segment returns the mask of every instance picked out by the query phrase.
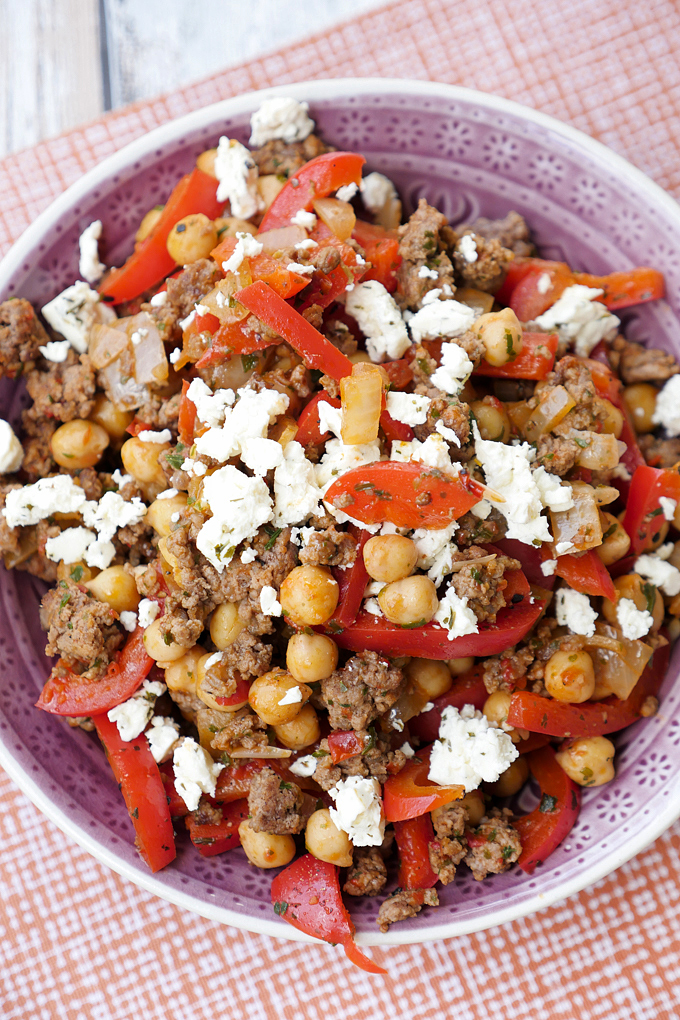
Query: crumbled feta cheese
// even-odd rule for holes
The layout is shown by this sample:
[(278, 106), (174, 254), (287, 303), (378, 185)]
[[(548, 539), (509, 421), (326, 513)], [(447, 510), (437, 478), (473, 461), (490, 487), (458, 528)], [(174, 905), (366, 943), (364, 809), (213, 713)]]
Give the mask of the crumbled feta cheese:
[(282, 706), (302, 703), (303, 698), (302, 691), (298, 685), (289, 689), (285, 694), (277, 703)]
[(587, 357), (600, 340), (614, 336), (620, 323), (619, 318), (610, 313), (605, 305), (595, 299), (603, 295), (603, 290), (579, 285), (573, 285), (566, 288), (558, 300), (544, 313), (536, 318), (535, 322), (542, 330), (549, 331), (557, 330), (562, 340), (569, 343), (574, 343), (576, 354), (581, 357)]
[(478, 633), (478, 623), (477, 618), (473, 611), (469, 608), (467, 598), (462, 598), (458, 596), (453, 587), (449, 587), (440, 602), (439, 607), (433, 618), (435, 622), (448, 631), (447, 637), (451, 642), (455, 638)]
[(262, 253), (263, 245), (253, 235), (248, 232), (236, 232), (237, 242), (234, 250), (230, 257), (222, 263), (222, 268), (225, 273), (230, 272), (235, 272), (240, 268), (245, 257), (254, 257)]
[(87, 564), (102, 569), (109, 566), (115, 554), (115, 549), (111, 540), (118, 529), (139, 523), (147, 513), (147, 507), (137, 496), (128, 502), (117, 492), (107, 491), (98, 503), (91, 501), (85, 502), (81, 509), (84, 524), (90, 528), (94, 528), (98, 534), (97, 540), (88, 546), (84, 557)]
[(215, 161), (215, 175), (218, 179), (217, 202), (229, 201), (232, 216), (248, 220), (263, 208), (263, 204), (257, 189), (258, 170), (249, 150), (238, 141), (222, 136), (219, 141)]
[(140, 601), (138, 608), (138, 619), (139, 625), (144, 629), (148, 628), (159, 615), (160, 609), (158, 602), (145, 598)]
[(122, 474), (119, 469), (115, 469), (112, 475), (112, 481), (120, 488), (121, 488), (130, 483), (133, 482), (133, 477), (128, 474)]
[(467, 263), (472, 264), (478, 260), (478, 254), (476, 242), (474, 236), (466, 234), (459, 240), (458, 249)]
[(407, 758), (412, 758), (415, 754), (415, 752), (408, 741), (401, 745), (399, 749)]
[(474, 367), (467, 354), (460, 346), (454, 343), (443, 343), (441, 347), (441, 363), (429, 379), (432, 384), (448, 394), (457, 395), (461, 392)]
[(247, 439), (242, 443), (241, 461), (258, 475), (263, 476), (269, 471), (274, 469), (283, 463), (283, 449), (280, 443), (270, 439), (257, 437), (251, 439)]
[(195, 308), (189, 314), (189, 315), (179, 321), (179, 326), (182, 331), (185, 331), (193, 322), (196, 316)]
[(224, 462), (242, 452), (243, 445), (248, 439), (265, 438), (270, 424), (287, 409), (290, 397), (272, 389), (264, 389), (257, 391), (249, 387), (238, 389), (238, 399), (233, 406), (224, 408), (224, 424), (219, 428), (211, 427), (201, 436), (196, 439), (195, 446), (197, 452), (220, 462)]
[(204, 667), (206, 671), (211, 669), (222, 661), (222, 651), (218, 651), (209, 656), (205, 663)]
[(403, 441), (392, 441), (390, 459), (401, 462), (418, 461), (431, 467), (435, 467), (457, 475), (459, 470), (459, 466), (451, 462), (447, 444), (439, 434), (432, 432), (423, 443), (415, 439), (409, 442)]
[(457, 548), (453, 540), (453, 536), (458, 527), (458, 523), (454, 520), (450, 525), (443, 529), (432, 530), (428, 529), (417, 529), (412, 533), (411, 537), (415, 544), (418, 554), (417, 567), (422, 570), (427, 570), (428, 575), (438, 587), (442, 582), (444, 577), (450, 573), (453, 565), (453, 555)]
[(557, 559), (549, 559), (541, 562), (541, 570), (544, 576), (548, 577), (554, 575), (557, 567), (558, 563)]
[(231, 560), (236, 548), (243, 540), (253, 538), (260, 526), (270, 520), (272, 513), (272, 500), (266, 483), (259, 477), (250, 478), (233, 466), (226, 465), (205, 478), (202, 500), (208, 504), (212, 515), (201, 528), (196, 541), (197, 547), (220, 573)]
[(171, 499), (178, 495), (178, 490), (174, 488), (168, 488), (157, 495), (156, 499), (161, 500)]
[(292, 262), (287, 264), (286, 268), (289, 272), (296, 273), (300, 275), (308, 275), (310, 276), (314, 273), (315, 269), (314, 265), (307, 265), (296, 262)]
[(562, 588), (555, 594), (555, 611), (557, 623), (561, 626), (567, 626), (572, 633), (579, 634), (591, 638), (595, 633), (595, 624), (597, 620), (597, 614), (593, 609), (587, 595), (568, 588)]
[(268, 616), (280, 617), (282, 614), (282, 608), (277, 598), (277, 593), (275, 588), (269, 585), (265, 585), (261, 590), (260, 595), (260, 605), (262, 613)]
[(547, 293), (551, 286), (551, 277), (549, 273), (542, 273), (539, 277), (537, 283), (537, 289), (540, 294), (544, 294)]
[(215, 793), (217, 778), (225, 766), (220, 763), (214, 762), (209, 753), (192, 738), (184, 737), (173, 752), (173, 768), (176, 789), (190, 811), (196, 810), (202, 793), (212, 797)]
[(680, 594), (680, 570), (664, 560), (661, 556), (652, 554), (639, 556), (634, 565), (634, 571), (639, 574), (658, 588), (667, 596), (672, 597)]
[(311, 231), (316, 225), (317, 219), (316, 215), (312, 212), (301, 209), (292, 216), (290, 221), (292, 225), (300, 226)]
[(384, 838), (385, 822), (382, 806), (380, 785), (376, 779), (352, 776), (340, 781), (328, 791), (335, 804), (335, 808), (329, 808), (330, 816), (337, 828), (347, 833), (354, 846), (380, 846)]
[(674, 437), (680, 436), (680, 375), (673, 375), (664, 385), (657, 395), (655, 407), (652, 418), (654, 424), (663, 426), (669, 436)]
[(624, 637), (630, 640), (636, 640), (646, 636), (653, 624), (653, 616), (646, 610), (638, 610), (635, 604), (631, 599), (619, 598), (616, 607), (616, 618)]
[(412, 426), (426, 423), (427, 413), (431, 403), (431, 398), (410, 393), (395, 392), (389, 391), (386, 400), (388, 414), (394, 419), (405, 424)]
[(137, 346), (148, 334), (148, 329), (141, 328), (136, 330), (131, 334), (130, 339), (133, 346)]
[(283, 461), (276, 469), (274, 475), (274, 523), (278, 527), (305, 521), (313, 514), (320, 512), (319, 503), (321, 494), (315, 473), (314, 465), (305, 457), (304, 448), (294, 440), (287, 444), (283, 453)]
[(172, 513), (170, 519), (173, 524), (178, 523), (181, 517), (181, 516), (180, 512), (176, 511), (177, 512)]
[(619, 463), (613, 468), (611, 472), (612, 476), (629, 482), (632, 478), (631, 474), (623, 463)]
[(170, 717), (160, 716), (154, 716), (149, 727), (145, 732), (152, 756), (156, 762), (160, 764), (169, 758), (171, 753), (174, 749), (180, 736), (180, 729), (178, 723)]
[(0, 419), (0, 473), (4, 474), (16, 472), (21, 468), (23, 462), (24, 452), (21, 444), (14, 432), (10, 424), (6, 420)]
[(63, 562), (67, 564), (73, 564), (83, 559), (88, 548), (95, 540), (97, 536), (95, 532), (83, 527), (72, 527), (64, 530), (57, 536), (46, 539), (45, 550), (46, 557), (54, 562)]
[(362, 200), (366, 209), (375, 215), (379, 214), (388, 203), (398, 199), (397, 191), (392, 181), (383, 174), (376, 172), (372, 172), (362, 179), (360, 183), (360, 188)]
[(143, 442), (148, 442), (156, 444), (162, 444), (170, 442), (172, 438), (172, 433), (168, 428), (160, 431), (148, 430), (141, 430), (136, 437)]
[(419, 343), (424, 339), (453, 338), (460, 336), (469, 329), (477, 316), (476, 312), (470, 307), (452, 299), (436, 301), (424, 305), (409, 321), (409, 329), (414, 342)]
[(167, 290), (163, 290), (152, 296), (149, 303), (154, 307), (162, 307), (166, 303), (167, 299)]
[(309, 777), (313, 775), (316, 769), (317, 761), (312, 754), (299, 757), (295, 762), (290, 765), (289, 770), (295, 775), (302, 777)]
[(40, 352), (45, 359), (53, 363), (62, 363), (66, 361), (71, 345), (67, 339), (62, 341), (48, 341), (48, 343), (39, 347)]
[(81, 511), (87, 501), (84, 490), (68, 475), (60, 474), (46, 478), (41, 478), (36, 482), (8, 492), (5, 499), (5, 506), (2, 511), (9, 527), (25, 526), (36, 524), (41, 520), (55, 513), (75, 513)]
[(541, 515), (543, 504), (540, 489), (530, 469), (530, 464), (536, 452), (526, 443), (516, 446), (509, 446), (499, 442), (482, 440), (475, 422), (473, 422), (476, 455), (484, 470), (487, 485), (506, 500), (502, 504), (486, 497), (504, 516), (508, 525), (507, 536), (530, 545), (551, 540), (547, 519)]
[(424, 279), (430, 279), (437, 280), (439, 275), (436, 270), (428, 268), (425, 264), (419, 268), (418, 274), (417, 274), (419, 278)]
[(125, 610), (119, 614), (119, 619), (121, 624), (126, 631), (130, 633), (134, 632), (137, 626), (137, 612)]
[(142, 733), (153, 714), (154, 706), (157, 698), (167, 690), (166, 685), (159, 681), (152, 681), (144, 680), (141, 686), (132, 697), (108, 711), (107, 716), (110, 721), (116, 723), (120, 737), (123, 741), (128, 742), (136, 738)]
[(251, 130), (250, 145), (259, 148), (271, 140), (279, 139), (288, 144), (304, 141), (314, 129), (315, 123), (308, 115), (309, 105), (290, 97), (276, 96), (263, 101), (258, 110), (253, 113), (250, 120)]
[(427, 702), (423, 707), (420, 714), (426, 713), (433, 710), (435, 706), (433, 702)]
[(191, 381), (186, 396), (195, 406), (198, 420), (212, 427), (219, 427), (224, 420), (225, 409), (233, 405), (237, 397), (231, 388), (217, 389), (214, 393), (201, 378), (197, 377)]
[(339, 188), (334, 196), (341, 201), (350, 202), (357, 193), (359, 189), (356, 183), (350, 181), (350, 183)]
[(320, 400), (317, 406), (320, 433), (324, 436), (327, 431), (333, 433), (337, 438), (341, 438), (342, 420), (342, 412), (341, 408), (336, 408), (332, 404), (325, 400)]
[(309, 251), (317, 247), (318, 247), (318, 243), (311, 239), (306, 239), (295, 244), (294, 246), (295, 250), (304, 251), (302, 252)]
[(669, 497), (661, 496), (659, 499), (659, 503), (663, 512), (664, 520), (671, 522), (674, 520), (675, 513), (678, 504), (677, 501)]
[(182, 348), (176, 348), (169, 354), (169, 360), (171, 364), (175, 365), (179, 360), (182, 355)]
[(467, 793), (477, 789), (481, 782), (495, 782), (519, 755), (509, 735), (492, 723), (472, 705), (468, 704), (460, 710), (449, 705), (443, 710), (438, 739), (432, 748), (428, 778), (439, 785), (462, 785)]
[(255, 549), (250, 547), (246, 548), (242, 551), (240, 559), (243, 564), (248, 564), (253, 562), (257, 557), (257, 553)]
[(82, 233), (79, 238), (79, 272), (82, 278), (89, 283), (95, 283), (101, 278), (106, 268), (99, 260), (98, 243), (102, 233), (102, 224), (100, 220), (95, 220)]
[(374, 280), (358, 284), (346, 300), (346, 310), (357, 322), (366, 339), (366, 349), (372, 361), (380, 362), (386, 359), (400, 359), (410, 346), (409, 337), (400, 311), (393, 298), (382, 284)]
[(85, 353), (88, 347), (89, 331), (95, 320), (95, 315), (99, 302), (99, 294), (82, 281), (79, 281), (67, 288), (41, 309), (43, 315), (52, 328), (68, 340), (73, 348), (80, 353)]
[(377, 598), (372, 597), (365, 600), (363, 604), (364, 610), (372, 615), (381, 617), (384, 615), (381, 609)]
[(493, 508), (490, 502), (486, 499), (482, 499), (472, 507), (470, 512), (476, 516), (479, 520), (486, 520), (490, 515)]
[(421, 299), (421, 307), (424, 307), (428, 305), (438, 303), (440, 298), (443, 293), (443, 288), (435, 288), (428, 291)]
[(569, 510), (574, 507), (573, 496), (571, 486), (567, 484), (562, 484), (561, 478), (546, 471), (542, 465), (533, 471), (533, 479), (539, 490), (543, 506), (556, 512)]

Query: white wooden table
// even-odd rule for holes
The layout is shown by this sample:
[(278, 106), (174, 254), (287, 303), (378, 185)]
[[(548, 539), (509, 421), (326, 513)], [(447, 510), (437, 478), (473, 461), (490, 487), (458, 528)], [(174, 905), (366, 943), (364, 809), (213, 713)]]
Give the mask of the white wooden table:
[(103, 112), (134, 101), (160, 94), (324, 29), (379, 5), (385, 0), (167, 0), (0, 0), (0, 157), (98, 117)]

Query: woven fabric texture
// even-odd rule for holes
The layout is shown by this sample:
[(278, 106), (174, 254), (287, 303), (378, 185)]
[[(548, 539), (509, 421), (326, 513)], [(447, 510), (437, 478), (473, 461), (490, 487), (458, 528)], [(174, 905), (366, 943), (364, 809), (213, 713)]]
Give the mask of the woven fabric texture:
[[(389, 968), (388, 978), (372, 978), (349, 967), (338, 950), (281, 942), (220, 926), (157, 899), (106, 870), (42, 817), (6, 776), (0, 773), (0, 898), (0, 1014), (7, 1020), (185, 1020), (214, 1015), (248, 1016), (249, 1020), (335, 1020), (376, 1018), (481, 1020), (493, 1013), (514, 1020), (662, 1020), (680, 1017), (680, 823), (625, 867), (587, 891), (530, 918), (469, 937), (370, 953)], [(0, 162), (0, 250), (2, 254), (41, 210), (84, 171), (147, 130), (201, 106), (244, 91), (306, 79), (349, 76), (393, 76), (436, 79), (500, 94), (551, 114), (595, 136), (640, 167), (674, 195), (680, 195), (680, 136), (677, 113), (680, 103), (680, 11), (672, 0), (651, 0), (642, 6), (623, 0), (525, 0), (402, 0), (320, 35), (151, 102), (140, 103)]]

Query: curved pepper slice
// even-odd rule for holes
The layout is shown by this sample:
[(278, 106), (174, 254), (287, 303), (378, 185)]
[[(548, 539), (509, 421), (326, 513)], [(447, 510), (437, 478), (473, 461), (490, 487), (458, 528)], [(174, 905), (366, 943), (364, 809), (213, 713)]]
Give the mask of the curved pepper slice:
[(623, 525), (631, 540), (631, 553), (638, 555), (653, 546), (655, 536), (664, 522), (664, 517), (660, 502), (660, 497), (668, 497), (680, 504), (680, 475), (676, 470), (658, 469), (645, 465), (637, 468), (630, 486)]
[(349, 531), (357, 540), (356, 558), (353, 564), (346, 568), (334, 568), (332, 572), (338, 584), (339, 590), (338, 604), (335, 613), (326, 623), (326, 628), (332, 632), (346, 628), (354, 623), (360, 610), (365, 589), (370, 580), (363, 557), (363, 550), (366, 543), (371, 536), (369, 532), (351, 525)]
[(613, 582), (610, 574), (595, 550), (591, 549), (579, 556), (571, 555), (558, 556), (555, 571), (556, 576), (563, 578), (572, 589), (593, 596), (602, 596), (614, 602), (617, 597)]
[(417, 817), (464, 796), (464, 786), (440, 786), (428, 779), (432, 745), (418, 751), (416, 756), (408, 762), (400, 772), (388, 778), (383, 787), (383, 804), (386, 821), (395, 822)]
[(310, 443), (318, 445), (327, 441), (331, 436), (330, 431), (321, 432), (319, 409), (319, 403), (324, 402), (338, 409), (342, 406), (340, 400), (330, 397), (324, 390), (312, 397), (302, 410), (297, 420), (298, 430), (295, 437), (296, 441), (305, 447)]
[(333, 944), (340, 943), (349, 959), (360, 968), (370, 973), (383, 974), (388, 973), (372, 961), (361, 952), (354, 941), (354, 926), (341, 897), (337, 867), (306, 853), (287, 867), (274, 878), (271, 888), (271, 896), (275, 912), (294, 927), (314, 937)]
[(300, 168), (287, 182), (269, 207), (260, 225), (260, 233), (289, 225), (293, 216), (301, 210), (311, 211), (314, 200), (329, 196), (343, 186), (360, 183), (362, 168), (366, 161), (364, 157), (356, 153), (335, 151), (323, 154), (311, 160)]
[(565, 838), (572, 829), (580, 809), (580, 787), (572, 781), (557, 763), (554, 750), (547, 746), (528, 753), (527, 759), (531, 773), (539, 783), (541, 795), (540, 803), (532, 812), (514, 821), (513, 825), (520, 834), (523, 849), (518, 861), (519, 867), (528, 874), (532, 873), (537, 865), (542, 864)]
[(354, 730), (342, 731), (336, 730), (329, 733), (327, 740), (330, 754), (333, 764), (337, 764), (342, 761), (361, 754), (366, 749), (366, 745)]
[(483, 664), (479, 663), (463, 674), (455, 678), (452, 688), (447, 692), (434, 700), (434, 707), (427, 712), (423, 712), (409, 720), (409, 730), (411, 734), (426, 742), (437, 740), (442, 714), (445, 708), (450, 706), (460, 709), (467, 704), (472, 704), (477, 709), (481, 711), (488, 695), (483, 679)]
[(399, 852), (400, 864), (397, 882), (399, 887), (410, 890), (430, 888), (436, 884), (438, 877), (431, 867), (428, 852), (429, 844), (435, 840), (432, 820), (429, 812), (417, 817), (394, 822), (395, 836)]
[(206, 824), (199, 824), (196, 820), (196, 815), (193, 811), (186, 816), (185, 821), (192, 842), (202, 856), (214, 856), (235, 848), (241, 844), (238, 828), (241, 822), (248, 818), (249, 811), (247, 798), (228, 803), (222, 803), (222, 821), (218, 823)]

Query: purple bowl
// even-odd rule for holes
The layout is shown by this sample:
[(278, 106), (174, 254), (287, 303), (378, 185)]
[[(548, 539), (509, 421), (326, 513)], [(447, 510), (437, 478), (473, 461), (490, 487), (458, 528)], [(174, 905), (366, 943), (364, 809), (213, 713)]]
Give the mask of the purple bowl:
[[(444, 212), (453, 224), (482, 215), (493, 217), (514, 209), (526, 216), (543, 255), (598, 274), (643, 263), (665, 271), (670, 298), (623, 314), (627, 336), (680, 353), (677, 296), (680, 291), (680, 210), (674, 201), (628, 162), (574, 129), (507, 100), (437, 83), (353, 79), (296, 84), (276, 92), (308, 100), (322, 135), (339, 147), (365, 153), (369, 168), (383, 171), (396, 182), (409, 213), (422, 195)], [(0, 639), (5, 665), (0, 695), (0, 762), (24, 792), (61, 828), (105, 864), (146, 889), (202, 915), (246, 929), (280, 937), (308, 940), (271, 911), (269, 875), (250, 866), (241, 850), (203, 859), (180, 833), (176, 863), (152, 876), (133, 849), (133, 828), (97, 740), (32, 707), (49, 670), (36, 610), (42, 586), (26, 574), (0, 572)], [(522, 916), (572, 894), (614, 870), (660, 835), (680, 814), (680, 719), (676, 718), (678, 657), (675, 653), (663, 689), (660, 715), (629, 728), (618, 739), (617, 778), (605, 788), (584, 791), (582, 812), (569, 838), (532, 877), (516, 869), (478, 884), (465, 872), (440, 893), (441, 905), (380, 935), (375, 924), (378, 900), (356, 900), (350, 905), (362, 944), (402, 944), (472, 932)], [(77, 238), (84, 227), (97, 217), (105, 224), (107, 263), (119, 264), (131, 249), (133, 234), (144, 213), (167, 195), (198, 154), (225, 133), (247, 142), (249, 116), (270, 90), (221, 102), (150, 132), (84, 176), (39, 217), (0, 264), (0, 298), (19, 294), (40, 305), (78, 278)], [(26, 400), (21, 387), (1, 381), (2, 415), (15, 423)]]

